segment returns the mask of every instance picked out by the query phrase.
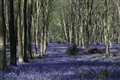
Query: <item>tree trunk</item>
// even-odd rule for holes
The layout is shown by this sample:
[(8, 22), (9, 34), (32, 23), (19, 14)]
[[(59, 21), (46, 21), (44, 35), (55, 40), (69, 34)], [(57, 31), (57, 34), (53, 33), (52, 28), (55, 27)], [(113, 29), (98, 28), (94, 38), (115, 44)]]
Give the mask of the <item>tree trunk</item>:
[(4, 11), (5, 13), (4, 6), (4, 0), (2, 0), (1, 4), (2, 12), (1, 16), (2, 18), (2, 28), (0, 28), (0, 33), (1, 31), (0, 36), (0, 61), (1, 65), (0, 66), (0, 70), (6, 70), (7, 66), (6, 57), (6, 29), (5, 20), (5, 16)]
[(104, 35), (105, 42), (106, 50), (106, 56), (110, 56), (110, 48), (109, 50), (110, 46), (110, 35), (109, 30), (110, 32), (110, 27), (108, 21), (108, 14), (109, 8), (108, 1), (110, 0), (105, 0), (105, 9), (106, 7), (105, 16), (105, 22)]
[(33, 58), (32, 51), (32, 29), (31, 31), (32, 27), (32, 12), (33, 4), (32, 6), (33, 1), (33, 0), (29, 2), (28, 11), (28, 15), (29, 13), (28, 18), (28, 51), (30, 55), (31, 60)]
[(24, 47), (23, 44), (23, 28), (21, 24), (22, 24), (22, 9), (21, 11), (22, 7), (22, 4), (21, 6), (22, 2), (21, 0), (17, 0), (20, 1), (18, 3), (18, 7), (19, 7), (17, 20), (18, 32), (18, 50), (19, 58), (19, 62), (22, 63), (23, 61), (23, 55), (24, 51), (23, 53), (24, 48), (22, 47)]
[(17, 52), (16, 45), (17, 41), (16, 28), (14, 24), (14, 1), (12, 0), (10, 0), (10, 14), (9, 27), (10, 41), (10, 64), (12, 65), (16, 65), (16, 59), (17, 61), (16, 54), (16, 50)]
[(23, 59), (24, 57), (24, 62), (28, 62), (28, 37), (27, 30), (28, 32), (27, 19), (27, 0), (24, 0), (24, 54)]

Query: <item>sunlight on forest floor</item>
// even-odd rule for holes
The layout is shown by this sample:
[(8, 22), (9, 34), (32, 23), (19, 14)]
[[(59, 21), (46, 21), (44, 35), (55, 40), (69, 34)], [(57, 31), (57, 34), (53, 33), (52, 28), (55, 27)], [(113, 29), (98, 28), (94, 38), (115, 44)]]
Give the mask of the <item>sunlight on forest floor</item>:
[[(105, 55), (103, 54), (98, 53), (90, 54), (81, 54), (81, 52), (76, 56), (70, 56), (66, 54), (65, 55), (66, 48), (67, 50), (67, 45), (63, 44), (55, 44), (50, 43), (48, 46), (48, 50), (47, 53), (48, 53), (47, 57), (40, 59), (35, 59), (29, 63), (22, 64), (18, 64), (14, 71), (13, 69), (12, 71), (3, 73), (4, 72), (0, 72), (0, 80), (116, 80), (120, 79), (120, 56), (115, 56), (107, 58), (103, 56)], [(120, 45), (119, 47), (118, 45), (119, 49), (114, 49), (111, 51), (115, 53), (113, 54), (117, 54), (120, 53)]]

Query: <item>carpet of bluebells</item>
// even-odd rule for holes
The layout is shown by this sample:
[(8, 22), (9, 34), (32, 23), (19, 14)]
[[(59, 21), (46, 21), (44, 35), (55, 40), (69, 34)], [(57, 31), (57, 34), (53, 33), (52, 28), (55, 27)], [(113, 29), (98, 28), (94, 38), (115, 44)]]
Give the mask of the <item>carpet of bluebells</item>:
[[(37, 58), (33, 60), (32, 60), (28, 63), (19, 64), (16, 66), (9, 66), (13, 68), (12, 70), (5, 72), (0, 72), (0, 80), (120, 80), (120, 44), (116, 44), (112, 45), (111, 49), (111, 53), (116, 56), (106, 58), (106, 57), (102, 56), (104, 55), (99, 53), (89, 54), (85, 54), (84, 51), (86, 50), (82, 49), (80, 50), (80, 54), (76, 56), (70, 56), (66, 54), (65, 53), (66, 50), (68, 45), (66, 44), (50, 43), (48, 46), (47, 54), (49, 54), (44, 58), (40, 58), (42, 59)], [(105, 48), (103, 44), (95, 45), (94, 44), (89, 47), (95, 48), (94, 47), (98, 48), (103, 49)]]

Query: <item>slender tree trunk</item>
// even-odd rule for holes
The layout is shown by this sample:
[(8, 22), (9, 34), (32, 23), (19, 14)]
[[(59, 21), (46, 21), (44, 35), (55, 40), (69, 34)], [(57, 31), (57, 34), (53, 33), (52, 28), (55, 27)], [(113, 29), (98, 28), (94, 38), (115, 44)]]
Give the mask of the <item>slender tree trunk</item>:
[(3, 24), (2, 22), (3, 26), (3, 35), (4, 37), (3, 42), (4, 40), (3, 47), (4, 45), (3, 50), (3, 70), (5, 70), (7, 66), (6, 55), (6, 25), (5, 20), (5, 16), (4, 12), (5, 14), (4, 10), (5, 12), (4, 7), (4, 0), (2, 0), (2, 7), (3, 5), (2, 10), (2, 16)]
[(105, 5), (106, 9), (105, 14), (105, 22), (104, 35), (105, 42), (106, 50), (106, 56), (110, 56), (110, 39), (109, 36), (110, 38), (109, 31), (110, 27), (108, 23), (108, 16), (109, 6), (108, 8), (109, 4), (108, 6), (108, 0), (105, 0)]
[[(5, 11), (4, 8), (5, 10), (4, 6), (5, 2), (4, 4), (4, 0), (2, 0), (1, 4), (2, 12), (2, 29), (1, 29), (0, 32), (3, 32), (1, 33), (0, 38), (0, 61), (1, 65), (0, 66), (0, 70), (6, 70), (7, 66), (6, 57), (6, 30), (5, 17), (5, 13), (4, 15)], [(4, 30), (2, 31), (1, 30), (2, 30)]]
[[(3, 70), (3, 58), (4, 60), (3, 55), (4, 55), (3, 48), (4, 50), (3, 43), (4, 43), (3, 40), (3, 36), (4, 35), (0, 34), (0, 61), (1, 65), (0, 66), (0, 70)], [(0, 31), (1, 31), (1, 30), (0, 29)]]
[(21, 13), (22, 9), (21, 11), (22, 7), (22, 4), (21, 6), (22, 2), (21, 0), (18, 0), (18, 7), (19, 7), (17, 20), (18, 32), (18, 50), (19, 58), (19, 62), (22, 63), (23, 61), (23, 52), (24, 54), (23, 49), (23, 33), (22, 20), (22, 16), (21, 18), (22, 11)]
[(33, 0), (29, 2), (28, 11), (29, 16), (28, 17), (28, 51), (30, 55), (31, 60), (33, 58), (32, 51), (32, 29), (31, 31), (32, 27), (32, 12), (33, 4), (32, 6), (33, 1)]
[[(119, 18), (119, 23), (120, 21), (120, 1), (118, 0), (114, 0), (116, 1), (112, 1), (117, 5), (118, 14)], [(117, 28), (118, 31), (117, 36), (118, 34), (117, 43), (120, 43), (120, 28)]]
[(23, 59), (24, 57), (24, 62), (28, 62), (28, 37), (27, 30), (28, 32), (27, 19), (27, 0), (24, 0), (24, 54)]
[(16, 45), (17, 41), (16, 28), (14, 24), (14, 1), (12, 0), (10, 0), (10, 14), (9, 27), (10, 41), (10, 64), (12, 65), (16, 65), (16, 59), (17, 61), (16, 54), (16, 50), (17, 52)]

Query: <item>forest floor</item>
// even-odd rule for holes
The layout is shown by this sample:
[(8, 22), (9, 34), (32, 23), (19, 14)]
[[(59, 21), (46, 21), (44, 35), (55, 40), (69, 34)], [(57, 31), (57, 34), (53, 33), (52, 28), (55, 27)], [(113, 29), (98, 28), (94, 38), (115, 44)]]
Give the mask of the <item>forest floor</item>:
[[(98, 53), (90, 54), (82, 54), (84, 53), (84, 49), (81, 49), (80, 54), (76, 56), (70, 56), (66, 54), (65, 55), (66, 48), (67, 50), (67, 46), (66, 44), (50, 43), (48, 46), (47, 55), (48, 53), (47, 57), (40, 59), (35, 59), (30, 62), (31, 63), (18, 64), (18, 66), (14, 68), (16, 69), (10, 72), (0, 72), (0, 80), (120, 80), (120, 45), (117, 44), (112, 46), (111, 50), (112, 54), (117, 56), (115, 56), (108, 58), (104, 57), (103, 54)], [(104, 48), (104, 46), (102, 46), (98, 45), (100, 46), (95, 46), (99, 48)], [(93, 45), (92, 47), (95, 47)]]

